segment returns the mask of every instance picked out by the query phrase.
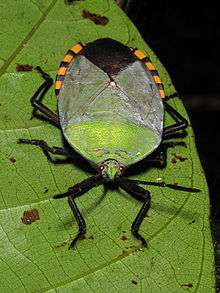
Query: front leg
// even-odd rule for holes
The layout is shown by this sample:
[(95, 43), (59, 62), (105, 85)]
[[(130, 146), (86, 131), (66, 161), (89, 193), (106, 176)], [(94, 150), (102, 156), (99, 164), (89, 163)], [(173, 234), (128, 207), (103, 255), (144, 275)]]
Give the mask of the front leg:
[(69, 249), (74, 249), (78, 240), (83, 239), (85, 238), (86, 230), (86, 223), (76, 204), (74, 196), (73, 195), (68, 197), (68, 202), (70, 207), (77, 222), (78, 226), (78, 232), (74, 239), (72, 241), (69, 247)]
[(103, 178), (99, 173), (98, 175), (92, 176), (74, 185), (74, 186), (69, 188), (68, 191), (62, 194), (58, 194), (54, 196), (54, 199), (60, 199), (66, 197), (68, 197), (68, 202), (70, 207), (77, 222), (78, 226), (78, 232), (77, 234), (71, 243), (69, 249), (74, 249), (76, 246), (78, 240), (83, 239), (86, 233), (86, 223), (82, 215), (79, 210), (75, 201), (76, 198), (84, 194), (91, 189), (103, 183)]

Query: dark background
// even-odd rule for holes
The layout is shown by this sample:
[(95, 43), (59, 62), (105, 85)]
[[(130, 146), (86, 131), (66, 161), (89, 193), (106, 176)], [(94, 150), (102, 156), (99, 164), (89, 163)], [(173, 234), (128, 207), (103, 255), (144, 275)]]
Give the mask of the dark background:
[(177, 90), (180, 94), (187, 109), (195, 132), (197, 147), (206, 175), (210, 191), (211, 203), (211, 220), (216, 253), (217, 292), (220, 292), (220, 211), (219, 207), (220, 203), (220, 170), (219, 166), (220, 158), (220, 139), (218, 132), (220, 113), (220, 80), (219, 76), (220, 64), (220, 26), (218, 20), (219, 11), (217, 4), (204, 2), (200, 1), (198, 5), (193, 7), (196, 2), (176, 1), (176, 6), (174, 6), (172, 1), (165, 1), (129, 0), (125, 8), (128, 15), (135, 24), (143, 37), (163, 63), (170, 75)]

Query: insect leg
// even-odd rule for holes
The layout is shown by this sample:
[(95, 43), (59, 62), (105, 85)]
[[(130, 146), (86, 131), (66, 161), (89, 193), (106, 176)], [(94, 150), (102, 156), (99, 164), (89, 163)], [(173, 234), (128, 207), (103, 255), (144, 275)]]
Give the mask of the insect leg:
[(59, 119), (57, 114), (52, 111), (41, 102), (43, 98), (52, 85), (53, 83), (53, 79), (38, 66), (36, 68), (37, 71), (42, 77), (45, 81), (42, 84), (31, 98), (30, 100), (33, 107), (34, 108), (32, 114), (34, 116), (39, 117), (36, 112), (37, 112), (37, 110), (44, 114), (45, 115), (41, 116), (40, 117), (48, 120), (55, 124), (56, 126), (60, 127), (59, 123)]
[(187, 187), (174, 184), (165, 183), (164, 181), (157, 182), (147, 181), (131, 179), (122, 179), (126, 182), (136, 184), (140, 184), (147, 185), (156, 186), (164, 188), (168, 188), (172, 189), (177, 190), (188, 192), (196, 192), (196, 193), (201, 191), (200, 189), (192, 187)]
[(124, 179), (120, 178), (118, 182), (120, 187), (138, 200), (142, 201), (144, 203), (143, 204), (140, 210), (132, 224), (131, 229), (131, 231), (135, 238), (136, 238), (142, 242), (142, 246), (146, 247), (147, 243), (145, 239), (140, 235), (139, 230), (140, 227), (150, 207), (151, 198), (150, 193), (149, 191), (131, 182), (127, 182), (129, 181)]
[(170, 116), (174, 119), (176, 123), (172, 125), (165, 127), (163, 133), (163, 139), (164, 139), (176, 134), (178, 131), (186, 129), (188, 125), (188, 121), (179, 113), (171, 106), (168, 103), (164, 102), (166, 112), (170, 114)]
[(63, 148), (54, 146), (53, 147), (49, 147), (47, 143), (43, 140), (27, 139), (19, 139), (18, 142), (20, 144), (29, 144), (39, 146), (43, 151), (43, 152), (49, 161), (55, 164), (58, 163), (60, 163), (60, 161), (52, 158), (50, 154), (50, 153), (53, 154), (59, 155), (66, 156), (70, 158), (71, 156), (71, 155), (68, 151)]
[(69, 249), (74, 249), (78, 240), (81, 239), (83, 239), (83, 237), (86, 233), (86, 223), (76, 204), (74, 198), (74, 196), (69, 196), (68, 198), (68, 202), (71, 209), (78, 224), (78, 232), (76, 236), (71, 243), (69, 247)]
[(146, 163), (149, 163), (154, 165), (157, 167), (161, 168), (165, 168), (167, 164), (167, 149), (170, 147), (174, 147), (178, 145), (186, 147), (184, 146), (186, 146), (185, 142), (162, 142), (158, 149), (148, 156), (145, 160)]
[(146, 198), (140, 210), (133, 223), (132, 224), (131, 229), (132, 233), (137, 239), (141, 241), (143, 246), (146, 247), (147, 245), (147, 243), (145, 239), (139, 234), (139, 230), (140, 226), (148, 211), (150, 207), (150, 195), (149, 191), (146, 190), (148, 194), (148, 198)]
[(171, 99), (178, 98), (179, 96), (180, 95), (176, 92), (170, 95), (165, 97), (164, 100), (165, 101), (167, 101)]
[(98, 175), (92, 176), (69, 188), (69, 189), (66, 193), (60, 194), (54, 196), (54, 199), (59, 199), (64, 197), (68, 197), (68, 202), (76, 220), (78, 224), (78, 232), (76, 236), (73, 240), (69, 248), (70, 249), (74, 249), (78, 240), (82, 239), (86, 232), (86, 225), (85, 221), (78, 208), (75, 202), (75, 198), (80, 196), (84, 194), (91, 189), (103, 183), (103, 178), (99, 173)]
[(161, 145), (159, 149), (160, 150), (157, 150), (145, 159), (145, 162), (151, 164), (160, 168), (165, 168), (167, 164), (167, 148), (163, 147), (163, 145)]

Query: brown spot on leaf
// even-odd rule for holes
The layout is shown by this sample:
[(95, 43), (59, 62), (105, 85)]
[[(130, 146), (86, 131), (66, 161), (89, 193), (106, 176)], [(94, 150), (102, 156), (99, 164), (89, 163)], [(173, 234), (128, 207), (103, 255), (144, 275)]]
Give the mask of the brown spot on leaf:
[(38, 210), (36, 209), (30, 209), (32, 210), (24, 211), (23, 213), (23, 217), (21, 219), (22, 223), (28, 225), (40, 219), (39, 216)]
[(64, 0), (64, 2), (66, 5), (70, 5), (74, 3), (75, 2), (79, 2), (84, 0)]
[(64, 2), (67, 6), (68, 5), (72, 4), (75, 0), (64, 0)]
[(122, 258), (123, 258), (129, 255), (130, 253), (130, 252), (126, 250), (122, 250), (122, 254), (118, 256)]
[(9, 158), (9, 160), (12, 161), (10, 162), (14, 164), (16, 161), (17, 160), (13, 157)]
[(173, 158), (180, 161), (181, 162), (185, 162), (183, 161), (188, 160), (188, 158), (184, 157), (181, 156), (174, 153), (172, 155), (175, 157)]
[(3, 119), (6, 123), (7, 122), (11, 121), (10, 116), (8, 115), (3, 115)]
[(195, 223), (195, 220), (192, 220), (192, 221), (188, 223), (191, 224)]
[(17, 72), (21, 72), (32, 71), (33, 70), (33, 66), (28, 64), (17, 64), (16, 66), (16, 70)]
[(126, 235), (122, 235), (121, 238), (121, 240), (125, 241), (123, 240), (128, 240), (128, 237)]
[(87, 18), (94, 22), (97, 25), (103, 25), (103, 26), (107, 24), (109, 21), (109, 19), (107, 17), (103, 16), (93, 13), (89, 12), (89, 11), (84, 9), (82, 12), (82, 16), (83, 18)]
[(176, 164), (177, 162), (176, 158), (172, 158), (171, 161), (172, 164)]
[(125, 249), (121, 251), (123, 252), (115, 258), (115, 260), (119, 260), (123, 258), (128, 256), (133, 253), (142, 250), (140, 251), (144, 250), (139, 248), (141, 247), (133, 246), (135, 245), (129, 247), (125, 247)]
[(47, 187), (45, 187), (43, 193), (46, 194), (49, 190)]
[(193, 284), (191, 283), (187, 283), (189, 284), (182, 284), (181, 287), (185, 287), (192, 288), (193, 286)]
[(180, 160), (182, 162), (186, 160), (188, 160), (188, 158), (177, 155), (176, 154), (176, 158)]

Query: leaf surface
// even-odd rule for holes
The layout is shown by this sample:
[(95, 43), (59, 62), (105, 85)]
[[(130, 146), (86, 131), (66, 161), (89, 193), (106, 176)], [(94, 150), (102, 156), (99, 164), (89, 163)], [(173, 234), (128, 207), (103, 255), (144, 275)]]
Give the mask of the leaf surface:
[[(192, 128), (188, 127), (188, 135), (184, 140), (188, 147), (177, 146), (168, 152), (168, 167), (162, 170), (142, 165), (139, 171), (130, 177), (145, 180), (155, 180), (162, 177), (167, 183), (178, 183), (184, 186), (199, 187), (202, 191), (198, 193), (189, 193), (149, 186), (152, 197), (152, 206), (141, 227), (141, 232), (150, 244), (146, 250), (140, 250), (140, 243), (131, 236), (130, 227), (141, 205), (122, 191), (108, 191), (106, 195), (101, 186), (76, 200), (87, 222), (87, 238), (79, 242), (76, 251), (69, 251), (68, 247), (78, 228), (65, 199), (56, 201), (52, 199), (53, 195), (61, 192), (90, 175), (89, 170), (77, 164), (51, 165), (38, 147), (16, 144), (18, 138), (45, 139), (49, 145), (62, 146), (62, 138), (59, 130), (45, 122), (35, 119), (30, 120), (32, 109), (29, 100), (42, 80), (35, 71), (27, 72), (16, 72), (16, 64), (39, 65), (54, 78), (59, 64), (67, 50), (79, 41), (85, 43), (101, 37), (110, 37), (130, 46), (144, 50), (154, 63), (165, 86), (167, 96), (174, 94), (175, 90), (166, 71), (157, 58), (143, 40), (134, 26), (112, 0), (77, 1), (68, 6), (64, 1), (52, 0), (30, 1), (24, 0), (16, 1), (0, 1), (1, 40), (0, 57), (0, 227), (0, 292), (154, 292), (214, 292), (213, 252), (209, 221), (209, 203), (207, 186), (195, 147)], [(105, 16), (110, 20), (106, 26), (99, 26), (81, 16), (83, 9)], [(34, 208), (38, 210), (40, 219), (30, 225), (24, 225), (21, 220), (23, 212)], [(177, 97), (168, 101), (187, 118), (184, 107)], [(50, 107), (56, 109), (56, 101), (53, 88), (44, 102)], [(188, 159), (181, 161), (173, 162), (174, 153)], [(173, 122), (166, 116), (166, 125)]]

